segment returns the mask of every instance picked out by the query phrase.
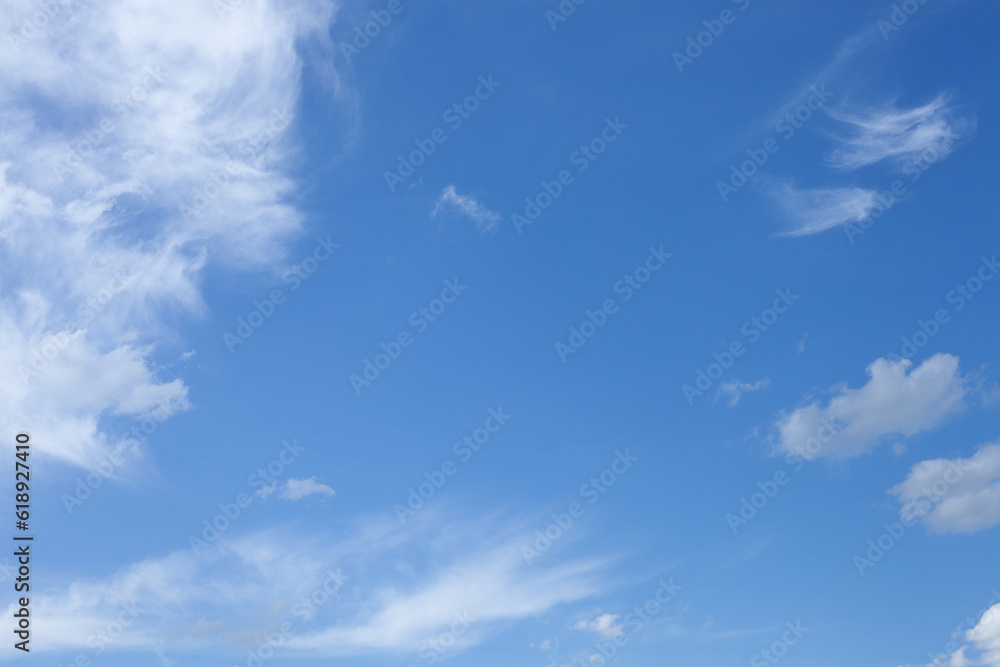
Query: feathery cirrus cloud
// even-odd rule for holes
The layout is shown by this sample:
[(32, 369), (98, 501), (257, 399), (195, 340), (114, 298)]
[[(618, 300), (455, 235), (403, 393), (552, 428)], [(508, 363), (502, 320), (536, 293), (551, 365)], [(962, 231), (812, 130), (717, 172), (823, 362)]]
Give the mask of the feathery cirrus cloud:
[(927, 104), (909, 109), (899, 109), (891, 101), (881, 108), (858, 111), (829, 111), (832, 118), (849, 127), (847, 136), (837, 138), (841, 145), (827, 155), (828, 164), (837, 169), (854, 170), (886, 160), (891, 160), (898, 165), (918, 157), (927, 151), (934, 150), (934, 161), (950, 154), (955, 142), (968, 134), (975, 127), (973, 118), (960, 116), (950, 104), (947, 96), (942, 94)]
[[(241, 653), (256, 648), (287, 621), (294, 628), (282, 645), (287, 655), (303, 657), (338, 657), (360, 655), (396, 655), (419, 651), (462, 617), (469, 627), (449, 650), (456, 651), (473, 646), (492, 634), (505, 621), (530, 618), (565, 603), (575, 602), (606, 591), (604, 572), (611, 562), (608, 558), (539, 561), (528, 568), (519, 550), (534, 524), (510, 522), (450, 522), (436, 518), (402, 527), (392, 520), (365, 517), (338, 533), (337, 541), (274, 530), (224, 537), (197, 555), (188, 549), (130, 564), (107, 576), (81, 578), (64, 586), (43, 585), (32, 597), (32, 634), (39, 651), (88, 650), (88, 641), (118, 619), (124, 608), (139, 610), (127, 629), (111, 646), (112, 650), (181, 651), (226, 647)], [(308, 603), (323, 586), (328, 588), (322, 605)], [(8, 643), (0, 653), (9, 656), (16, 651)]]
[(169, 416), (189, 407), (186, 383), (166, 373), (159, 358), (180, 342), (163, 315), (203, 313), (200, 282), (210, 262), (232, 271), (276, 270), (290, 241), (300, 229), (303, 217), (289, 201), (295, 185), (284, 173), (296, 151), (293, 122), (300, 86), (297, 41), (308, 34), (323, 37), (337, 10), (333, 2), (247, 0), (220, 17), (210, 1), (71, 3), (56, 11), (43, 30), (22, 39), (22, 22), (39, 8), (30, 0), (12, 0), (0, 19), (0, 31), (12, 38), (0, 40), (0, 78), (5, 92), (0, 108), (6, 122), (0, 130), (0, 261), (0, 430), (31, 432), (47, 454), (85, 468), (123, 446), (128, 421), (156, 413)]
[[(893, 167), (908, 174), (917, 173), (950, 154), (958, 141), (975, 131), (975, 118), (958, 112), (951, 104), (947, 96), (942, 94), (927, 104), (909, 109), (899, 109), (891, 102), (881, 107), (857, 111), (841, 109), (829, 110), (827, 115), (846, 127), (846, 134), (833, 136), (838, 146), (827, 154), (826, 161), (829, 166), (842, 171), (852, 171), (884, 161), (892, 163)], [(879, 190), (852, 185), (800, 188), (789, 179), (764, 179), (762, 188), (765, 195), (793, 226), (783, 236), (801, 236), (814, 234), (846, 224), (864, 221), (879, 208), (885, 208), (891, 204), (880, 200)]]

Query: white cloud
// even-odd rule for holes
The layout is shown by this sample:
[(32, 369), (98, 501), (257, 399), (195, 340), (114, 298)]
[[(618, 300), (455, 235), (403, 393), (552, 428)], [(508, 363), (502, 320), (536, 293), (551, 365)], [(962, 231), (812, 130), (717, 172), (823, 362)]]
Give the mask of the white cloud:
[(307, 479), (299, 479), (291, 478), (286, 481), (281, 490), (280, 494), (282, 498), (293, 501), (297, 501), (308, 496), (315, 494), (323, 495), (328, 497), (335, 495), (335, 490), (324, 484), (315, 481), (315, 476)]
[(605, 613), (589, 621), (581, 621), (575, 624), (572, 629), (579, 630), (583, 630), (597, 633), (601, 639), (609, 640), (615, 638), (623, 633), (623, 624), (619, 623), (619, 616), (614, 614)]
[(975, 532), (1000, 524), (1000, 442), (983, 446), (970, 458), (924, 460), (913, 466), (906, 480), (890, 490), (902, 504), (900, 514), (905, 518), (920, 517), (930, 530), (940, 533)]
[[(473, 522), (445, 522), (424, 514), (424, 521), (401, 527), (395, 520), (365, 517), (353, 528), (339, 529), (337, 543), (272, 530), (235, 537), (232, 530), (198, 555), (188, 549), (124, 567), (110, 576), (80, 578), (58, 587), (44, 586), (32, 596), (33, 636), (40, 651), (88, 650), (88, 639), (117, 619), (125, 604), (141, 611), (110, 649), (196, 651), (229, 647), (237, 655), (288, 620), (295, 630), (284, 646), (289, 655), (315, 658), (369, 654), (392, 655), (418, 651), (464, 618), (467, 625), (450, 652), (474, 645), (504, 626), (502, 622), (533, 617), (560, 604), (578, 601), (606, 591), (605, 571), (611, 560), (594, 558), (559, 562), (555, 557), (527, 565), (519, 550), (534, 525), (501, 524), (492, 519)], [(334, 576), (344, 584), (320, 608), (307, 609), (303, 603)], [(9, 642), (0, 655), (14, 655)]]
[[(898, 164), (905, 173), (918, 173), (950, 154), (956, 142), (974, 130), (974, 120), (958, 117), (943, 95), (926, 105), (908, 110), (900, 110), (892, 106), (858, 113), (830, 112), (830, 116), (850, 126), (849, 136), (838, 139), (841, 145), (828, 156), (828, 162), (834, 167), (851, 170), (889, 159)], [(764, 179), (762, 188), (764, 193), (793, 225), (783, 236), (801, 236), (817, 233), (849, 223), (862, 222), (878, 209), (892, 204), (879, 201), (878, 191), (852, 185), (848, 186), (807, 189), (798, 188), (789, 180)]]
[[(924, 667), (969, 667), (973, 665), (985, 667), (1000, 667), (1000, 604), (996, 604), (983, 613), (976, 626), (965, 632), (964, 639), (969, 643), (960, 647), (949, 656), (947, 665), (939, 661), (925, 665)], [(970, 658), (965, 655), (969, 652), (979, 652), (979, 656), (975, 658)]]
[(546, 638), (538, 644), (531, 643), (530, 646), (533, 648), (537, 648), (542, 651), (553, 651), (557, 649), (559, 645), (558, 638)]
[(968, 631), (965, 638), (972, 643), (976, 650), (981, 651), (980, 664), (985, 664), (991, 667), (1000, 667), (1000, 604), (997, 604), (985, 613), (976, 627)]
[(754, 383), (744, 383), (735, 378), (722, 382), (719, 387), (716, 394), (717, 398), (728, 395), (729, 399), (727, 405), (732, 406), (737, 405), (742, 395), (751, 392), (766, 388), (770, 385), (770, 379), (765, 377)]
[(860, 113), (830, 112), (830, 116), (850, 126), (851, 135), (840, 140), (843, 145), (832, 152), (828, 157), (829, 163), (836, 168), (851, 170), (877, 163), (886, 159), (892, 159), (901, 163), (924, 156), (932, 162), (941, 159), (950, 153), (955, 142), (972, 129), (972, 121), (957, 117), (943, 94), (925, 105), (902, 111), (890, 103), (881, 109), (871, 109)]
[(782, 213), (794, 226), (791, 230), (783, 233), (784, 236), (802, 236), (818, 233), (847, 223), (864, 221), (877, 205), (877, 192), (853, 186), (832, 188), (800, 189), (796, 187), (789, 181), (774, 181), (764, 186), (763, 192), (779, 209)]
[(440, 212), (449, 212), (463, 215), (474, 221), (481, 232), (496, 232), (501, 218), (500, 214), (489, 209), (473, 195), (465, 195), (458, 193), (454, 185), (449, 185), (444, 189), (436, 202), (431, 214), (435, 218)]
[(877, 445), (884, 436), (911, 436), (936, 427), (949, 416), (963, 409), (967, 381), (958, 373), (959, 358), (946, 354), (936, 354), (908, 372), (912, 362), (904, 359), (894, 363), (880, 358), (867, 367), (870, 380), (859, 389), (851, 389), (844, 384), (835, 388), (835, 394), (825, 407), (816, 402), (806, 405), (780, 417), (775, 424), (779, 436), (778, 451), (798, 454), (808, 458), (816, 456), (838, 458), (860, 455)]
[(160, 405), (165, 416), (187, 408), (187, 388), (180, 378), (162, 378), (153, 341), (178, 346), (176, 327), (164, 324), (163, 313), (203, 313), (199, 282), (211, 261), (237, 271), (278, 269), (287, 245), (300, 228), (302, 215), (287, 202), (294, 185), (284, 173), (294, 157), (293, 120), (300, 86), (296, 42), (307, 34), (324, 35), (336, 8), (329, 2), (246, 0), (221, 19), (210, 2), (183, 0), (169, 3), (117, 0), (97, 3), (57, 2), (44, 30), (22, 33), (23, 22), (41, 9), (32, 0), (12, 0), (0, 19), (0, 83), (4, 90), (0, 136), (0, 367), (0, 430), (30, 430), (47, 454), (86, 467), (121, 444), (109, 417), (144, 418)]

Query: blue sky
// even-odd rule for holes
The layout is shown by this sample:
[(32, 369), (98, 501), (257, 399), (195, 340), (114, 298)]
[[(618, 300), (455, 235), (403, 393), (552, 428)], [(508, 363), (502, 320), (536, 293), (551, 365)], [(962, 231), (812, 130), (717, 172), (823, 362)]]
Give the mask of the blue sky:
[[(15, 1), (3, 12), (0, 156), (0, 423), (13, 455), (15, 433), (32, 435), (32, 650), (57, 665), (706, 665), (1000, 665), (1000, 456), (996, 265), (997, 7), (975, 2), (581, 2), (149, 2)], [(14, 558), (0, 560), (12, 626)], [(25, 660), (7, 638), (2, 658)]]

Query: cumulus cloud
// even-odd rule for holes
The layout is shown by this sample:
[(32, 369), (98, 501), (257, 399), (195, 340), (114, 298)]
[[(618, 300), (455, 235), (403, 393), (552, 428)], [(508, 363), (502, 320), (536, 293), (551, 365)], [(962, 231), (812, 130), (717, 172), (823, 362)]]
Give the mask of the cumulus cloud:
[(164, 313), (203, 313), (200, 284), (205, 268), (211, 261), (231, 270), (278, 270), (286, 246), (301, 227), (301, 215), (288, 201), (294, 185), (284, 173), (295, 154), (294, 121), (301, 65), (295, 43), (307, 34), (323, 35), (335, 12), (331, 2), (247, 0), (220, 16), (211, 2), (184, 0), (168, 3), (118, 0), (96, 3), (54, 2), (43, 30), (24, 28), (41, 6), (30, 0), (12, 0), (0, 19), (0, 82), (5, 90), (0, 109), (5, 120), (0, 135), (0, 430), (30, 430), (45, 452), (75, 465), (89, 466), (122, 443), (108, 420), (174, 413), (189, 407), (183, 379), (166, 377), (156, 361), (158, 340), (177, 344), (175, 328), (164, 324)]
[(830, 153), (828, 163), (835, 168), (851, 170), (891, 159), (901, 164), (921, 157), (932, 162), (947, 156), (953, 148), (954, 143), (973, 129), (972, 119), (959, 117), (950, 105), (946, 96), (941, 95), (925, 105), (905, 110), (897, 108), (891, 103), (882, 108), (855, 113), (845, 112), (830, 112), (831, 117), (849, 126), (849, 135), (840, 139), (841, 146)]
[(763, 378), (754, 383), (744, 383), (735, 378), (721, 382), (717, 392), (717, 399), (724, 396), (728, 397), (727, 405), (731, 407), (737, 405), (742, 395), (751, 392), (766, 388), (770, 385), (770, 378)]
[(799, 189), (790, 181), (773, 181), (766, 185), (763, 191), (793, 227), (781, 235), (797, 237), (818, 233), (847, 223), (863, 221), (868, 217), (878, 203), (876, 191), (853, 186), (809, 189)]
[[(985, 667), (1000, 667), (1000, 604), (995, 604), (983, 613), (975, 627), (965, 632), (964, 636), (958, 635), (952, 635), (956, 639), (960, 637), (965, 640), (966, 644), (953, 651), (950, 655), (944, 653), (938, 656), (937, 661), (924, 665), (924, 667), (970, 667), (974, 665)], [(978, 653), (978, 656), (970, 657), (966, 653)], [(947, 658), (947, 663), (942, 661)]]
[(968, 631), (965, 638), (970, 641), (975, 649), (982, 652), (980, 658), (981, 664), (985, 664), (991, 667), (1000, 667), (1000, 604), (997, 604), (985, 613), (976, 627)]
[(939, 533), (971, 533), (1000, 524), (1000, 442), (981, 446), (971, 458), (939, 459), (923, 461), (914, 465), (905, 481), (891, 489), (902, 505), (900, 513), (903, 518), (919, 517), (931, 531)]
[(462, 215), (474, 221), (481, 232), (496, 232), (501, 218), (500, 214), (489, 209), (473, 195), (464, 195), (459, 193), (454, 185), (449, 185), (444, 189), (436, 202), (431, 214), (433, 218), (443, 212)]
[(615, 638), (623, 633), (623, 624), (619, 623), (619, 616), (614, 614), (605, 613), (589, 621), (581, 621), (572, 626), (572, 629), (590, 631), (598, 634), (601, 639), (609, 640)]
[(959, 373), (959, 358), (946, 354), (936, 354), (911, 370), (912, 362), (905, 359), (894, 362), (879, 358), (866, 369), (870, 378), (864, 386), (854, 390), (844, 384), (834, 388), (834, 395), (825, 406), (814, 402), (782, 415), (775, 424), (779, 436), (777, 450), (786, 453), (794, 453), (807, 458), (820, 457), (841, 458), (862, 455), (888, 436), (908, 437), (936, 427), (949, 416), (963, 409), (967, 382)]

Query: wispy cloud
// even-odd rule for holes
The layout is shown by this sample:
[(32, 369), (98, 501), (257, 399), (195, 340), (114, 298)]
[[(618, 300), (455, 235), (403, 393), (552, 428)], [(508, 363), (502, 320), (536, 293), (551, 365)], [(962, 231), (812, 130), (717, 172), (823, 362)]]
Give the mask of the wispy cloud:
[[(387, 655), (416, 652), (462, 619), (468, 626), (450, 651), (475, 645), (496, 631), (500, 622), (532, 617), (555, 607), (606, 592), (606, 570), (612, 561), (603, 557), (564, 561), (554, 554), (528, 567), (519, 550), (534, 524), (494, 521), (458, 522), (429, 517), (402, 528), (393, 520), (368, 517), (338, 530), (338, 541), (303, 537), (283, 531), (265, 531), (222, 540), (196, 555), (187, 549), (128, 566), (107, 577), (80, 579), (60, 588), (40, 589), (32, 598), (33, 637), (41, 651), (88, 650), (88, 640), (117, 619), (124, 604), (140, 611), (112, 649), (188, 651), (229, 647), (236, 653), (256, 645), (266, 633), (274, 633), (286, 621), (294, 625), (283, 646), (292, 655), (324, 656)], [(308, 602), (332, 575), (345, 584), (319, 610)], [(9, 643), (1, 655), (14, 654)]]
[(949, 416), (964, 408), (967, 381), (959, 372), (959, 358), (946, 354), (936, 354), (912, 370), (910, 360), (901, 360), (894, 363), (884, 359), (875, 360), (867, 369), (870, 379), (859, 389), (851, 389), (845, 384), (835, 387), (835, 394), (824, 407), (817, 402), (806, 405), (780, 417), (775, 424), (779, 437), (777, 449), (783, 453), (794, 453), (809, 458), (818, 457), (841, 458), (860, 455), (877, 445), (883, 437), (894, 435), (907, 437), (936, 427)]
[(433, 218), (443, 212), (463, 215), (475, 222), (477, 227), (480, 231), (493, 233), (497, 231), (501, 216), (498, 212), (489, 209), (473, 195), (464, 195), (459, 193), (454, 185), (446, 186), (435, 203), (431, 214)]
[(837, 139), (842, 145), (831, 152), (827, 158), (830, 165), (838, 169), (853, 170), (889, 159), (901, 164), (918, 157), (928, 151), (934, 151), (936, 161), (950, 153), (955, 142), (970, 132), (975, 125), (972, 119), (959, 117), (949, 103), (947, 96), (941, 95), (925, 105), (904, 110), (890, 103), (881, 108), (858, 112), (830, 111), (831, 117), (849, 126), (849, 135)]
[(792, 229), (781, 234), (785, 236), (803, 236), (818, 233), (847, 223), (864, 221), (878, 204), (877, 191), (860, 188), (855, 186), (811, 189), (799, 189), (789, 180), (773, 180), (763, 186), (764, 193), (793, 225)]
[[(0, 348), (0, 430), (28, 430), (47, 445), (41, 451), (82, 467), (90, 465), (124, 442), (111, 428), (115, 418), (143, 418), (158, 407), (167, 416), (189, 407), (183, 379), (166, 377), (156, 362), (156, 340), (178, 345), (176, 330), (164, 324), (164, 313), (204, 313), (199, 283), (209, 262), (235, 271), (278, 270), (288, 244), (300, 228), (302, 215), (287, 202), (294, 185), (284, 173), (295, 154), (294, 115), (299, 89), (297, 42), (305, 34), (322, 34), (334, 15), (333, 3), (246, 1), (220, 19), (211, 2), (184, 0), (163, 4), (110, 0), (56, 12), (45, 29), (26, 40), (0, 39), (0, 111), (5, 119), (0, 134)], [(39, 9), (37, 3), (18, 0), (19, 10), (0, 15), (0, 33), (18, 34), (21, 20)]]

